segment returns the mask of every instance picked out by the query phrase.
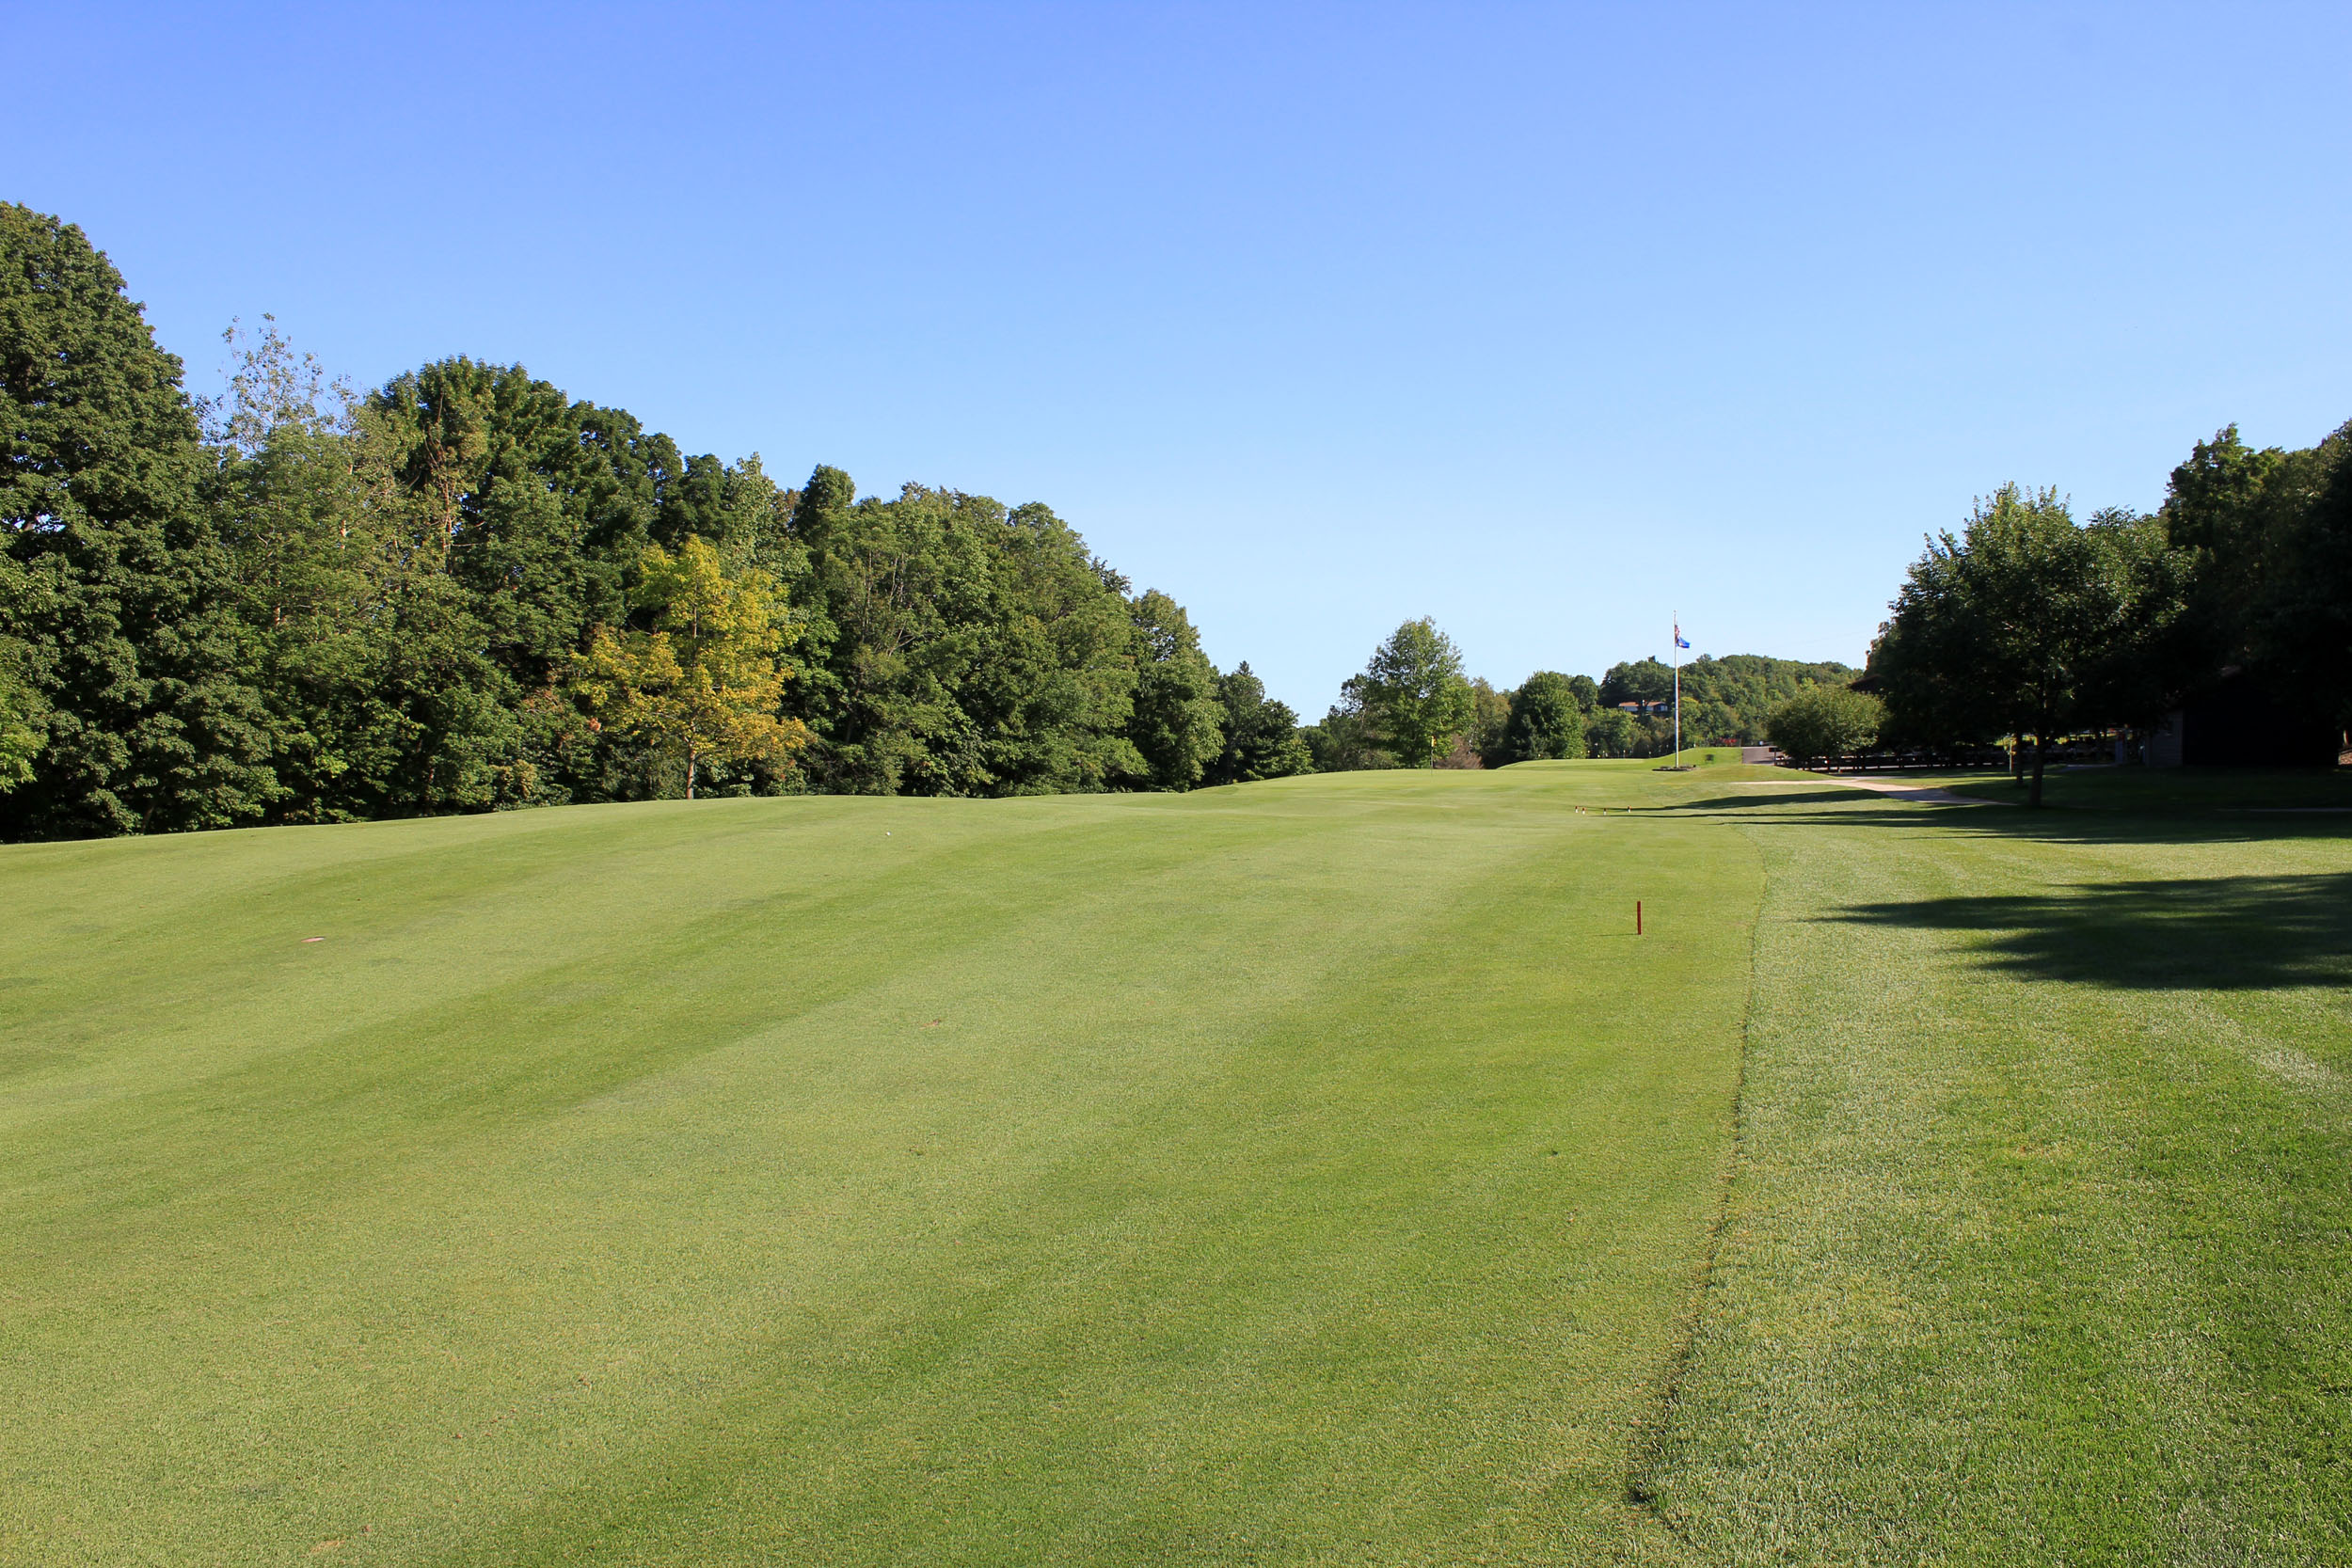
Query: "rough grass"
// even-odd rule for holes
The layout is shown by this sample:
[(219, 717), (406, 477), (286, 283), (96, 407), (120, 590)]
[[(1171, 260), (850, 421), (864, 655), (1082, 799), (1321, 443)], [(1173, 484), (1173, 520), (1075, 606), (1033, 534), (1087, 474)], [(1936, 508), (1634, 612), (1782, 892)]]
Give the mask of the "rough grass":
[(1584, 1561), (1673, 1544), (1626, 1487), (1705, 1261), (1727, 1154), (1758, 857), (1730, 825), (1575, 809), (1664, 800), (1644, 765), (1484, 774), (1356, 775), (1155, 800), (708, 801), (0, 850), (0, 890), (21, 915), (0, 992), (0, 1558), (9, 1562), (968, 1563)]
[[(2313, 1563), (2352, 1560), (2352, 1032), (2344, 1020), (2352, 958), (2352, 826), (2326, 816), (2172, 815), (1941, 808), (1783, 790), (1700, 808), (1744, 827), (1767, 861), (1740, 1171), (1696, 1343), (1645, 1489), (1703, 1560), (1730, 1562)], [(2237, 803), (2268, 802), (2241, 777)]]
[[(2320, 811), (2352, 812), (2352, 769), (2255, 769), (2118, 767), (2053, 769), (2044, 774), (2044, 808), (2118, 812), (2249, 811), (2260, 814)], [(2004, 772), (1973, 771), (1938, 776), (1898, 774), (1995, 801), (2013, 802), (2026, 799), (2026, 787)]]

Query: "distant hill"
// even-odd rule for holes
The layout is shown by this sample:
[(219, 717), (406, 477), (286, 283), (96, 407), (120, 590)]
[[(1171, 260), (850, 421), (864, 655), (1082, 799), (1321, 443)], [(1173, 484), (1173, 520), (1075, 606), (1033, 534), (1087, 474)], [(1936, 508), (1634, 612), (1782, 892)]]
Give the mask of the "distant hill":
[[(1765, 720), (1772, 708), (1810, 685), (1848, 685), (1860, 672), (1837, 661), (1809, 662), (1739, 653), (1719, 658), (1704, 656), (1681, 667), (1682, 732), (1685, 742), (1732, 740), (1752, 744), (1763, 742)], [(1601, 682), (1600, 702), (1611, 706), (1629, 701), (1659, 702), (1672, 695), (1675, 673), (1670, 666), (1653, 657), (1612, 667)], [(1647, 720), (1645, 727), (1670, 730), (1671, 721)], [(1665, 749), (1662, 733), (1644, 751)]]

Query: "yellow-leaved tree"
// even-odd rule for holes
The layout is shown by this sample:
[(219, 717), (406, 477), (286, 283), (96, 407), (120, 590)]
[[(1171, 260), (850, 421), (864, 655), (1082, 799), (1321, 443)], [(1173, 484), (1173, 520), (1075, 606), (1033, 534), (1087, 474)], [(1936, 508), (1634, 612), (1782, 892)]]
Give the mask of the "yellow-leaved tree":
[(596, 627), (586, 651), (575, 658), (573, 688), (601, 722), (685, 763), (687, 799), (693, 799), (697, 769), (705, 761), (766, 762), (782, 768), (811, 738), (801, 721), (777, 716), (783, 686), (794, 672), (781, 658), (787, 606), (774, 577), (755, 567), (729, 574), (717, 549), (691, 535), (675, 554), (650, 545), (641, 559), (641, 582), (633, 600), (650, 625), (644, 630)]

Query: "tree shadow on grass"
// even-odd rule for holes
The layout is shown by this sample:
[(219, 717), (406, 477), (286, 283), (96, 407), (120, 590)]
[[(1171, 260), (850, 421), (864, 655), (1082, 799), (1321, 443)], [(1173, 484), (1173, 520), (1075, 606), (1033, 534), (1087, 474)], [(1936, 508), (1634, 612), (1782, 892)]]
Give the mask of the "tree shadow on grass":
[(1980, 950), (1989, 967), (2028, 977), (2129, 990), (2244, 990), (2313, 986), (2352, 987), (2352, 872), (2282, 877), (2247, 877), (2119, 882), (2042, 894), (1935, 898), (1855, 906), (1822, 918), (1851, 923), (1984, 933)]
[(1753, 827), (1888, 826), (2058, 843), (2190, 844), (2352, 838), (2352, 816), (2239, 813), (2201, 810), (2137, 813), (2053, 809), (2034, 811), (2011, 802), (1966, 803), (1918, 801), (1832, 786), (1823, 789), (1762, 791), (1690, 800), (1657, 809), (1668, 814), (1716, 816)]

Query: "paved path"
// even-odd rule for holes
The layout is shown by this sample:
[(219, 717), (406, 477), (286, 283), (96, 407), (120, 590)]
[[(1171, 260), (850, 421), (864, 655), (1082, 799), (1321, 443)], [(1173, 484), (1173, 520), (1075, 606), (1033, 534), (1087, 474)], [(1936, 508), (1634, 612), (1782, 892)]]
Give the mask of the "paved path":
[(1981, 798), (1933, 787), (1909, 784), (1897, 780), (1857, 776), (1826, 776), (1831, 783), (1924, 803), (1960, 804), (1976, 805), (1996, 803)]

